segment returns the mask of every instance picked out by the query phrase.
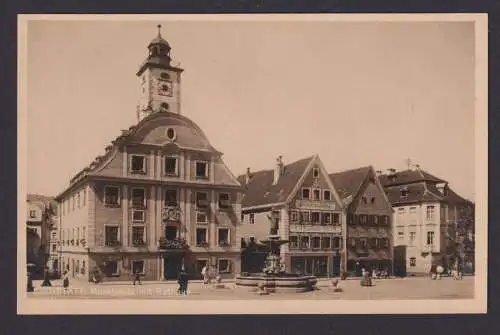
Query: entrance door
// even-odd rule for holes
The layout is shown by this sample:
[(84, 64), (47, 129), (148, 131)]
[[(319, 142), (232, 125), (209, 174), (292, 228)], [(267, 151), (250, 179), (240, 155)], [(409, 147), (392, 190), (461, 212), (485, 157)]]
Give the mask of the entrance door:
[(182, 262), (183, 260), (181, 255), (169, 255), (164, 257), (164, 278), (167, 280), (173, 280), (178, 278), (178, 275), (182, 267)]
[(339, 255), (335, 255), (334, 257), (333, 255), (332, 268), (332, 275), (335, 276), (340, 276), (341, 262), (341, 256)]
[(406, 275), (406, 246), (402, 245), (404, 246), (395, 246), (394, 249), (394, 275), (398, 277), (405, 277)]

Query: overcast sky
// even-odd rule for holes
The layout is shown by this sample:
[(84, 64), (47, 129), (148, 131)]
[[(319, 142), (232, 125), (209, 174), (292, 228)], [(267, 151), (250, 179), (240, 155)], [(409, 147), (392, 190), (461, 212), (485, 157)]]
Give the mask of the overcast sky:
[(93, 160), (123, 130), (136, 123), (136, 107), (139, 96), (139, 80), (135, 74), (147, 54), (147, 45), (157, 32), (156, 24), (163, 24), (162, 35), (171, 44), (173, 57), (185, 69), (182, 79), (182, 113), (197, 123), (204, 131), (215, 148), (223, 152), (225, 162), (236, 176), (249, 167), (254, 170), (273, 168), (277, 155), (283, 155), (285, 163), (318, 153), (330, 173), (372, 164), (377, 171), (391, 168), (404, 169), (408, 157), (425, 170), (449, 181), (454, 189), (467, 198), (474, 199), (474, 28), (472, 23), (448, 22), (291, 22), (99, 21), (30, 21), (28, 25), (27, 160), (27, 192), (55, 196), (68, 185), (70, 178)]

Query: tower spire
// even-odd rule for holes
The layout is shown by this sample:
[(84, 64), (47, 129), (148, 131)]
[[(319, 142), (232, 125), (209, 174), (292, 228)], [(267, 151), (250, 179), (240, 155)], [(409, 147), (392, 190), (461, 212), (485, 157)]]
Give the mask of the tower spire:
[(161, 31), (162, 25), (160, 24), (157, 25), (158, 31), (158, 37), (162, 38), (161, 37)]

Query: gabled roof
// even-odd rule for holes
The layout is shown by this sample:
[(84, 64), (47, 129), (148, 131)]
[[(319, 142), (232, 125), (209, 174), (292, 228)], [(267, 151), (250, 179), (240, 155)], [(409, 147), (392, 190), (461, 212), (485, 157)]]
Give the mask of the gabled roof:
[(304, 173), (308, 165), (315, 156), (311, 156), (306, 158), (299, 160), (284, 166), (284, 173), (280, 176), (277, 184), (273, 186), (274, 174), (274, 170), (263, 170), (251, 173), (249, 183), (245, 186), (245, 177), (243, 174), (236, 179), (244, 186), (246, 192), (242, 202), (242, 208), (285, 202)]
[[(412, 184), (386, 187), (385, 190), (388, 198), (392, 205), (401, 205), (424, 202), (441, 202), (458, 205), (459, 204), (472, 204), (472, 202), (462, 197), (455, 192), (447, 185), (445, 195), (437, 188), (435, 184), (427, 182), (421, 182)], [(402, 190), (407, 190), (406, 197), (402, 197)]]
[(410, 169), (402, 171), (395, 172), (393, 175), (383, 174), (379, 176), (379, 180), (384, 187), (394, 185), (400, 185), (416, 183), (420, 182), (441, 183), (446, 183), (448, 182), (435, 176), (419, 168), (413, 170)]
[(370, 166), (367, 166), (359, 168), (336, 173), (329, 174), (329, 178), (330, 177), (338, 192), (342, 199), (346, 199), (350, 196), (354, 196), (360, 188), (370, 172), (371, 168)]

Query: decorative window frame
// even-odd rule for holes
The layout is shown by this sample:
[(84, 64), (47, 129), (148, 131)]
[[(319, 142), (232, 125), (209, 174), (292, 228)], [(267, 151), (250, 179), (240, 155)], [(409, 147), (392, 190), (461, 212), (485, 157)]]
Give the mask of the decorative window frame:
[(290, 223), (295, 224), (299, 223), (300, 221), (300, 215), (298, 210), (293, 210), (293, 209), (289, 211), (289, 215)]
[[(322, 249), (321, 238), (321, 236), (316, 234), (310, 236), (310, 248), (316, 250)], [(320, 241), (319, 242), (318, 246), (314, 246), (314, 241), (316, 240)]]
[[(323, 236), (325, 235), (321, 236), (320, 245), (321, 243), (321, 249), (326, 250), (332, 249), (332, 239), (334, 239), (330, 236)], [(329, 241), (328, 245), (326, 246), (325, 247), (323, 241), (326, 239), (330, 240)]]
[[(195, 220), (196, 220), (196, 224), (203, 224), (207, 225), (209, 223), (209, 219), (208, 214), (203, 211), (196, 211), (196, 215)], [(201, 215), (205, 217), (205, 220), (203, 221), (198, 221), (198, 215)]]
[[(301, 199), (304, 200), (311, 200), (311, 188), (307, 187), (303, 187), (301, 190)], [(308, 192), (308, 198), (304, 197), (304, 191), (307, 190)]]
[(434, 205), (427, 205), (426, 208), (426, 221), (435, 221), (436, 219), (436, 206)]
[[(232, 265), (232, 260), (228, 258), (218, 258), (217, 261), (217, 269), (218, 273), (227, 274), (227, 273), (231, 273)], [(222, 270), (221, 271), (220, 264), (221, 261), (227, 261), (228, 266), (227, 267), (226, 269)]]
[(179, 206), (179, 203), (180, 193), (178, 188), (164, 188), (162, 194), (163, 192), (163, 204), (165, 207), (172, 206), (167, 203), (167, 192), (170, 191), (175, 191), (176, 193), (176, 206)]
[[(135, 175), (146, 175), (147, 173), (147, 168), (148, 164), (147, 155), (145, 154), (140, 154), (132, 153), (134, 154), (129, 154), (129, 173)], [(142, 157), (143, 159), (143, 166), (141, 171), (134, 171), (132, 168), (133, 157)]]
[[(429, 246), (434, 246), (435, 244), (435, 238), (436, 236), (435, 231), (427, 231), (426, 234), (426, 245)], [(429, 237), (432, 236), (431, 241), (431, 243), (429, 243)]]
[[(300, 211), (299, 218), (301, 224), (305, 224), (306, 225), (311, 224), (311, 211), (307, 211), (307, 210), (305, 211)], [(307, 217), (307, 220), (303, 219)]]
[[(319, 225), (321, 224), (321, 220), (322, 216), (321, 217), (322, 212), (320, 211), (311, 211), (310, 216), (310, 223), (313, 225)], [(313, 217), (316, 212), (318, 216), (318, 220), (317, 221), (313, 221)]]
[[(210, 207), (210, 199), (209, 192), (207, 191), (196, 191), (195, 194), (195, 207), (198, 209), (206, 209)], [(198, 194), (206, 194), (206, 198), (207, 204), (206, 206), (200, 207), (198, 204)]]
[[(217, 208), (220, 210), (227, 210), (231, 209), (231, 194), (228, 192), (219, 192), (217, 195)], [(228, 196), (227, 201), (228, 202), (226, 206), (224, 207), (223, 205), (221, 208), (221, 197), (219, 197), (223, 194)]]
[(143, 230), (143, 235), (142, 233), (143, 239), (143, 246), (145, 246), (148, 244), (147, 240), (147, 230), (145, 225), (143, 224), (139, 224), (133, 223), (130, 230), (130, 235), (131, 245), (135, 247), (139, 246), (137, 245), (135, 245), (134, 235), (133, 233), (134, 229), (138, 228), (142, 228)]
[[(333, 223), (333, 213), (329, 212), (321, 212), (321, 224), (324, 225), (332, 225)], [(326, 218), (329, 217), (329, 222), (326, 222), (325, 218)]]
[[(290, 235), (289, 238), (290, 243), (289, 244), (289, 248), (292, 249), (298, 249), (299, 247), (299, 242), (300, 240), (298, 235)], [(292, 238), (293, 236), (296, 240), (295, 243), (292, 242)]]
[[(208, 179), (209, 177), (209, 165), (210, 167), (209, 161), (205, 160), (195, 160), (194, 165), (194, 174), (196, 179)], [(204, 163), (205, 165), (205, 172), (204, 176), (199, 176), (197, 173), (197, 167), (199, 163)]]
[[(322, 190), (318, 188), (312, 188), (312, 200), (315, 201), (322, 201)], [(317, 192), (318, 197), (316, 199), (315, 195)]]
[(118, 245), (121, 245), (121, 229), (120, 224), (116, 223), (116, 224), (109, 223), (105, 223), (104, 226), (104, 244), (106, 247), (108, 246), (106, 233), (107, 227), (116, 227), (118, 230), (117, 237)]
[[(228, 227), (217, 227), (217, 245), (220, 246), (231, 246), (231, 229)], [(225, 230), (228, 232), (227, 237), (227, 242), (226, 240), (227, 245), (224, 245), (223, 242), (220, 241), (220, 232), (221, 230)]]
[[(196, 246), (202, 246), (205, 244), (207, 244), (208, 246), (209, 240), (209, 231), (208, 227), (196, 227), (195, 233), (196, 232), (195, 236), (195, 240)], [(205, 240), (199, 242), (197, 238), (198, 238), (198, 230), (205, 230)]]
[[(331, 190), (325, 189), (323, 191), (323, 200), (326, 201), (331, 201), (332, 199), (332, 194)], [(326, 197), (326, 195), (327, 194), (330, 196)]]
[[(145, 187), (131, 187), (130, 192), (130, 198), (129, 203), (130, 201), (130, 207), (134, 209), (141, 209), (143, 210), (147, 208), (147, 192)], [(142, 190), (144, 195), (143, 200), (142, 206), (135, 207), (133, 202), (134, 198), (133, 196), (135, 190)]]
[[(171, 154), (173, 155), (168, 154), (170, 155), (164, 155), (162, 161), (162, 171), (164, 176), (179, 176), (179, 162), (180, 162), (179, 157), (180, 156)], [(167, 165), (166, 162), (167, 159), (175, 159), (175, 171), (174, 173), (168, 172), (166, 170)]]
[[(103, 198), (104, 206), (109, 207), (121, 207), (121, 187), (116, 185), (105, 185), (103, 189)], [(116, 204), (108, 204), (106, 198), (107, 200), (107, 189), (118, 189), (117, 202)]]
[(142, 272), (137, 273), (143, 275), (146, 273), (146, 261), (142, 259), (132, 259), (134, 260), (130, 260), (130, 270), (132, 274), (135, 274), (134, 269), (134, 263), (141, 262), (142, 262)]
[(416, 259), (417, 261), (416, 257), (410, 257), (409, 260), (409, 266), (412, 267), (416, 267)]

